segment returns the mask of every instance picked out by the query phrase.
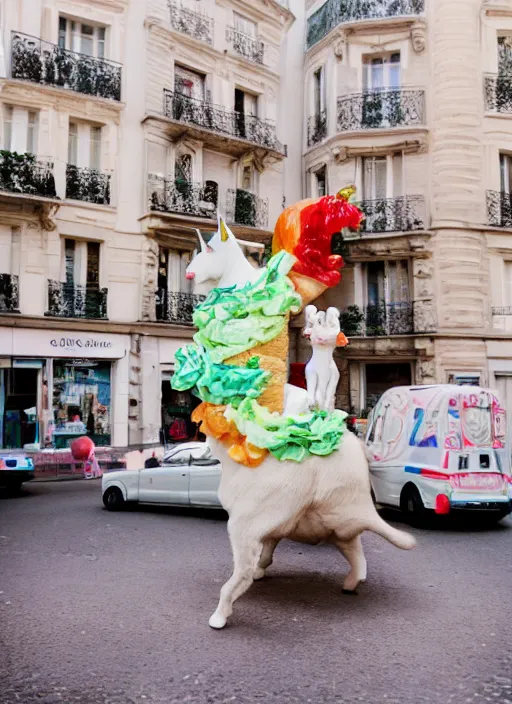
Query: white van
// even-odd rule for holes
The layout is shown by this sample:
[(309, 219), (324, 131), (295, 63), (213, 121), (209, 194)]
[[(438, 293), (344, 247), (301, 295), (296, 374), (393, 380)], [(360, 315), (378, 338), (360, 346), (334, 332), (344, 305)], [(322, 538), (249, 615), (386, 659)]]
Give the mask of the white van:
[(507, 429), (506, 413), (494, 391), (477, 387), (446, 385), (395, 387), (384, 393), (370, 415), (365, 441), (374, 497), (377, 504), (399, 508), (418, 522), (430, 510), (442, 515), (455, 510), (474, 510), (486, 513), (499, 521), (512, 511), (512, 488), (509, 441)]

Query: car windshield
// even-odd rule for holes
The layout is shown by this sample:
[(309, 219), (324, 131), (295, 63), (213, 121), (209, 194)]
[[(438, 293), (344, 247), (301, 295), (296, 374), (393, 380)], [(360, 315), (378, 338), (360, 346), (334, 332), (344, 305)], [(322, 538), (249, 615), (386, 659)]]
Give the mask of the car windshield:
[(200, 459), (206, 459), (211, 457), (211, 449), (206, 445), (203, 447), (200, 446), (191, 448), (174, 448), (166, 453), (163, 461), (166, 463), (173, 462), (186, 455), (188, 459), (192, 455), (193, 460)]

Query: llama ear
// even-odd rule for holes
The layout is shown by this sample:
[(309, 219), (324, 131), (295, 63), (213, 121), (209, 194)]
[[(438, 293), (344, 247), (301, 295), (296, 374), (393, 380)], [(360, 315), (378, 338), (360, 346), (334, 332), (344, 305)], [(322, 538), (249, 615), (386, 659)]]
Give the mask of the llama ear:
[(205, 242), (199, 229), (196, 228), (196, 231), (198, 238), (200, 244), (201, 252), (205, 252), (209, 250)]

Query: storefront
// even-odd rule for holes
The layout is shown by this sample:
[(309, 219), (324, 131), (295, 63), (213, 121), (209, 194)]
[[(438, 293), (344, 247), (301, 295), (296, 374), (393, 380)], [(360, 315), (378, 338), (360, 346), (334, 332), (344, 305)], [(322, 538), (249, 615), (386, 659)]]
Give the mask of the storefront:
[(97, 446), (127, 445), (128, 385), (128, 358), (129, 336), (91, 333), (72, 333), (55, 330), (2, 329), (0, 337), (0, 448), (34, 450), (42, 448), (66, 449), (75, 437), (88, 434)]

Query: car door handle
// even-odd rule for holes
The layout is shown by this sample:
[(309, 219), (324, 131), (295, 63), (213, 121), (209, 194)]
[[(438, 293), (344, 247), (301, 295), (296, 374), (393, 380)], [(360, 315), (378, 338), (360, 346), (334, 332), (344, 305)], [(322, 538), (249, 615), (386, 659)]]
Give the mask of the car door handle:
[(184, 473), (183, 472), (182, 477), (186, 477), (187, 475), (188, 474)]

